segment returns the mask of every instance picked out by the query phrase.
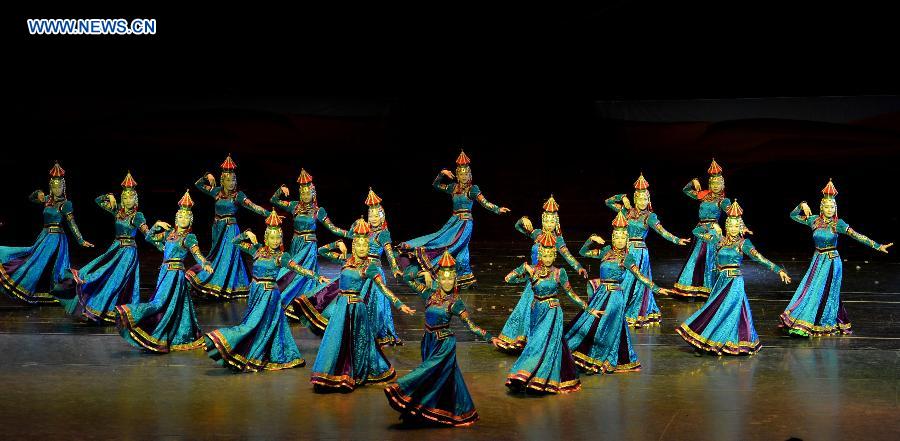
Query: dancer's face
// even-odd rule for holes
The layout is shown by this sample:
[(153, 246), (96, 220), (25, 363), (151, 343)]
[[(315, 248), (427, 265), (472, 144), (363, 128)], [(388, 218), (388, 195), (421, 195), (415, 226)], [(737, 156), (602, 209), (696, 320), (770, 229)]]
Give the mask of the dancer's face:
[(836, 213), (837, 206), (835, 200), (830, 198), (823, 198), (820, 204), (820, 211), (823, 216), (828, 218), (833, 217)]
[(546, 267), (552, 266), (555, 260), (557, 252), (555, 247), (545, 247), (541, 246), (539, 250), (539, 260), (542, 265)]
[(50, 191), (53, 197), (58, 198), (62, 197), (64, 192), (64, 181), (61, 179), (51, 179), (49, 185)]
[(181, 229), (186, 229), (190, 227), (192, 223), (193, 216), (191, 210), (185, 209), (180, 209), (176, 212), (175, 219), (175, 225)]
[(299, 186), (299, 192), (300, 201), (307, 204), (311, 202), (313, 197), (312, 184), (304, 184)]
[(283, 236), (282, 232), (280, 228), (267, 228), (265, 235), (265, 245), (270, 249), (278, 249), (282, 246), (283, 240)]
[(220, 179), (221, 185), (223, 189), (230, 193), (236, 189), (237, 181), (236, 174), (228, 172), (222, 172)]
[(726, 235), (733, 238), (738, 236), (741, 234), (743, 225), (742, 219), (738, 217), (728, 217), (725, 222)]
[(384, 219), (384, 212), (380, 206), (373, 206), (368, 209), (367, 217), (369, 224), (373, 227), (378, 227), (383, 223)]
[(128, 210), (134, 208), (137, 204), (138, 197), (136, 191), (132, 190), (123, 190), (120, 198), (122, 207)]
[(615, 228), (611, 235), (611, 239), (613, 247), (618, 250), (625, 249), (627, 245), (628, 239), (628, 233), (626, 229), (622, 228)]
[(369, 250), (369, 241), (367, 236), (358, 235), (353, 238), (352, 243), (352, 254), (358, 258), (364, 258), (368, 256)]
[(542, 215), (542, 231), (552, 232), (557, 228), (558, 224), (558, 214), (545, 212)]
[(641, 191), (635, 191), (633, 197), (635, 207), (641, 210), (645, 210), (649, 206), (650, 200), (649, 192), (645, 190)]
[(446, 292), (452, 292), (456, 284), (456, 273), (455, 268), (443, 268), (438, 271), (438, 282), (441, 289)]
[(456, 176), (459, 183), (465, 184), (470, 183), (472, 179), (472, 175), (470, 167), (466, 166), (461, 166), (456, 168)]
[(724, 177), (720, 176), (713, 176), (709, 178), (709, 189), (714, 193), (721, 193), (725, 189)]

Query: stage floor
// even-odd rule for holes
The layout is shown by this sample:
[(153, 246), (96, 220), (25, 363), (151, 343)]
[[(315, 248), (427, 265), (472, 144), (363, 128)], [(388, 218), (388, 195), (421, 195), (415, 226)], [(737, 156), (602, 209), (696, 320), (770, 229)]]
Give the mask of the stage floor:
[[(807, 440), (900, 439), (900, 323), (900, 267), (883, 259), (845, 262), (843, 297), (856, 332), (851, 336), (807, 340), (782, 337), (775, 323), (806, 269), (808, 254), (778, 258), (795, 280), (791, 286), (780, 285), (776, 276), (749, 262), (745, 266), (745, 276), (756, 326), (765, 348), (752, 357), (696, 357), (673, 329), (701, 305), (659, 297), (663, 318), (661, 327), (632, 331), (643, 370), (637, 373), (582, 376), (583, 390), (573, 394), (538, 397), (508, 394), (503, 381), (515, 358), (477, 341), (457, 322), (458, 358), (481, 418), (473, 427), (457, 429), (407, 427), (400, 424), (379, 386), (366, 386), (350, 394), (315, 395), (309, 382), (309, 368), (239, 375), (218, 367), (201, 351), (163, 355), (144, 354), (126, 345), (113, 328), (95, 327), (72, 321), (57, 306), (22, 309), (0, 306), (0, 423), (7, 438), (214, 438), (419, 439), (651, 439), (658, 440), (753, 439), (776, 440), (794, 437)], [(496, 335), (518, 298), (522, 287), (502, 284), (502, 277), (525, 258), (508, 250), (522, 247), (500, 244), (473, 249), (479, 286), (463, 293), (475, 321)], [(422, 321), (421, 311), (416, 316), (395, 318), (406, 345), (385, 350), (401, 376), (418, 364)], [(238, 322), (246, 302), (222, 303), (198, 303), (198, 317), (205, 330)], [(657, 258), (653, 263), (655, 280), (670, 287), (680, 269), (681, 259)], [(297, 324), (293, 332), (310, 367), (320, 340)], [(143, 296), (149, 295), (160, 256), (152, 255), (142, 261)], [(409, 291), (391, 283), (412, 307), (422, 305)], [(563, 299), (568, 319), (576, 307)], [(324, 274), (333, 275), (337, 268), (326, 264)]]

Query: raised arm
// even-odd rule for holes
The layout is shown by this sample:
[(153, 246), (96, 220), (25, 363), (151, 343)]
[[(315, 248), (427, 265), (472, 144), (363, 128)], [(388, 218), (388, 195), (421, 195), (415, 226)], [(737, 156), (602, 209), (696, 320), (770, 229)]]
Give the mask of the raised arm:
[(532, 234), (534, 231), (533, 225), (531, 224), (530, 220), (527, 216), (523, 216), (517, 221), (515, 225), (515, 229), (527, 237), (532, 238)]
[(236, 200), (238, 204), (248, 210), (261, 216), (266, 216), (269, 214), (267, 210), (260, 206), (254, 203), (240, 190), (237, 194)]
[(801, 202), (798, 206), (793, 209), (790, 214), (790, 218), (796, 222), (805, 225), (810, 226), (810, 221), (814, 219), (814, 217), (807, 215), (802, 207), (807, 203)]
[(167, 232), (161, 225), (157, 222), (143, 234), (146, 241), (152, 245), (160, 251), (165, 251), (165, 239)]
[(341, 249), (338, 244), (343, 243), (339, 240), (334, 242), (324, 245), (318, 248), (318, 254), (323, 257), (333, 262), (342, 264), (346, 262), (347, 258), (344, 253)]
[(317, 221), (323, 225), (333, 234), (339, 237), (347, 238), (351, 238), (349, 231), (342, 229), (338, 227), (332, 222), (328, 216), (326, 211), (323, 207), (319, 207), (316, 216)]
[(695, 200), (699, 200), (700, 198), (698, 194), (698, 190), (694, 187), (694, 179), (686, 184), (683, 188), (683, 192), (690, 198)]
[(505, 282), (509, 284), (516, 284), (523, 283), (527, 281), (531, 278), (531, 274), (532, 268), (528, 263), (523, 263), (518, 267), (513, 270), (505, 276)]
[(214, 184), (210, 184), (205, 175), (197, 179), (194, 184), (196, 188), (205, 194), (211, 197), (215, 197), (218, 189)]
[(613, 211), (617, 213), (624, 208), (623, 198), (625, 197), (625, 194), (617, 194), (605, 200), (605, 205)]
[(665, 239), (675, 244), (682, 244), (682, 239), (681, 239), (669, 232), (663, 227), (656, 214), (651, 212), (648, 217), (648, 225), (658, 234)]
[(30, 202), (38, 204), (44, 204), (46, 201), (46, 196), (44, 192), (40, 190), (35, 190), (30, 194), (28, 198)]
[(276, 207), (284, 211), (289, 212), (293, 211), (293, 205), (291, 201), (283, 200), (284, 195), (282, 190), (282, 186), (277, 188), (274, 193), (270, 200), (274, 207)]
[(601, 249), (591, 249), (597, 243), (594, 241), (593, 236), (587, 239), (581, 248), (579, 254), (583, 257), (591, 258), (596, 259), (602, 259), (605, 255), (611, 248), (609, 245)]
[(436, 177), (433, 182), (433, 186), (435, 189), (444, 193), (451, 194), (453, 191), (454, 182), (446, 182), (446, 179), (450, 179), (441, 172)]
[(438, 289), (437, 282), (433, 280), (429, 281), (424, 279), (420, 274), (419, 267), (415, 265), (411, 265), (407, 267), (405, 272), (401, 279), (405, 284), (418, 293), (422, 299), (427, 301), (434, 292)]
[(844, 221), (839, 219), (837, 227), (839, 233), (846, 235), (863, 244), (869, 247), (877, 250), (881, 250), (882, 245), (878, 243), (864, 235), (857, 232), (852, 228)]
[(109, 213), (115, 215), (116, 213), (116, 209), (114, 205), (109, 201), (112, 197), (114, 201), (115, 196), (111, 193), (107, 193), (99, 196), (95, 198), (95, 202), (100, 208)]
[(480, 189), (476, 184), (470, 190), (470, 196), (486, 209), (496, 214), (500, 214), (503, 212), (502, 207), (492, 203), (485, 198)]
[(243, 232), (231, 240), (240, 250), (249, 255), (254, 256), (259, 249), (263, 245), (251, 239), (251, 234), (248, 229)]
[(475, 324), (471, 319), (467, 310), (466, 306), (461, 298), (457, 298), (451, 307), (451, 313), (459, 317), (463, 321), (470, 331), (484, 341), (491, 341), (492, 337), (489, 332)]

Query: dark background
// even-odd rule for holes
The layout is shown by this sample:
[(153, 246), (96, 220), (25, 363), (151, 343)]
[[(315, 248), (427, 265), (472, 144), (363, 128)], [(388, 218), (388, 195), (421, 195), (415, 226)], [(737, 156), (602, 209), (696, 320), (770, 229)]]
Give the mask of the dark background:
[[(394, 238), (400, 240), (435, 231), (449, 216), (450, 201), (429, 186), (440, 168), (452, 168), (461, 144), (470, 156), (475, 180), (490, 200), (513, 209), (503, 218), (476, 208), (476, 241), (519, 241), (511, 225), (524, 213), (537, 220), (543, 200), (553, 192), (561, 206), (562, 224), (573, 249), (592, 231), (607, 236), (612, 215), (602, 204), (604, 197), (628, 191), (641, 170), (650, 182), (654, 208), (671, 232), (687, 237), (696, 221), (697, 204), (683, 196), (680, 188), (692, 177), (704, 178), (713, 155), (725, 169), (728, 196), (739, 199), (759, 249), (774, 255), (810, 253), (809, 231), (789, 220), (787, 213), (802, 199), (817, 207), (821, 189), (831, 176), (839, 189), (839, 214), (862, 232), (881, 242), (896, 240), (895, 176), (900, 157), (900, 109), (887, 12), (860, 4), (852, 9), (824, 4), (770, 5), (725, 8), (713, 4), (659, 5), (642, 2), (608, 2), (589, 9), (516, 9), (500, 6), (298, 8), (293, 10), (251, 10), (247, 7), (194, 10), (45, 9), (9, 14), (5, 29), (10, 41), (5, 151), (1, 159), (6, 197), (0, 211), (2, 244), (28, 245), (39, 230), (40, 210), (26, 201), (32, 189), (46, 189), (47, 170), (57, 158), (66, 170), (69, 193), (85, 236), (103, 248), (112, 237), (111, 221), (91, 200), (99, 194), (118, 190), (126, 169), (138, 180), (142, 209), (150, 220), (171, 219), (180, 193), (205, 171), (215, 172), (228, 151), (238, 164), (238, 186), (264, 207), (278, 184), (293, 184), (302, 166), (315, 177), (320, 202), (340, 226), (364, 213), (363, 199), (370, 185), (383, 197)], [(27, 36), (24, 18), (114, 17), (158, 18), (158, 35), (137, 37)], [(212, 202), (194, 190), (196, 227), (205, 243)], [(241, 226), (260, 229), (262, 221), (243, 211)], [(658, 252), (679, 255), (687, 252), (660, 244)], [(868, 255), (859, 246), (845, 246), (847, 254)], [(798, 97), (802, 105), (775, 97)], [(847, 97), (841, 104), (826, 97)], [(878, 106), (865, 98), (878, 95)], [(847, 113), (835, 116), (835, 105)]]

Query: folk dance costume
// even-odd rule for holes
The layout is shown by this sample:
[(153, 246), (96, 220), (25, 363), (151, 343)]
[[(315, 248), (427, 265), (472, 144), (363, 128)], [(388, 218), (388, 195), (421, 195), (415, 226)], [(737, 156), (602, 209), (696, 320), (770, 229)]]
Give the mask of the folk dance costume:
[(743, 238), (741, 233), (745, 230), (741, 216), (743, 211), (736, 201), (727, 208), (726, 233), (722, 234), (716, 223), (714, 227), (702, 225), (695, 228), (694, 235), (708, 243), (710, 251), (714, 252), (716, 266), (714, 282), (710, 296), (704, 305), (676, 329), (677, 333), (699, 351), (705, 351), (720, 355), (724, 354), (735, 355), (756, 353), (761, 347), (754, 325), (741, 271), (741, 263), (745, 255), (758, 262), (779, 275), (784, 283), (789, 283), (790, 279), (783, 269), (762, 256), (748, 239)]
[[(715, 279), (713, 275), (715, 268), (715, 253), (707, 242), (698, 238), (695, 242), (691, 252), (681, 271), (672, 291), (674, 296), (682, 298), (688, 298), (697, 297), (704, 298), (708, 297)], [(683, 188), (683, 192), (690, 198), (700, 201), (699, 212), (700, 221), (697, 226), (702, 231), (713, 224), (717, 224), (722, 212), (726, 209), (731, 202), (725, 195), (725, 185), (721, 167), (714, 159), (708, 169), (709, 179), (709, 190), (701, 190), (699, 183), (695, 178)]]
[(560, 393), (573, 392), (581, 389), (576, 366), (563, 335), (563, 314), (558, 295), (564, 292), (584, 310), (596, 317), (600, 317), (600, 312), (592, 309), (572, 290), (566, 270), (551, 266), (556, 255), (555, 236), (549, 232), (544, 232), (538, 239), (540, 245), (538, 265), (532, 266), (526, 262), (507, 275), (505, 280), (509, 283), (521, 283), (530, 282), (534, 292), (530, 318), (531, 328), (528, 334), (528, 343), (508, 373), (506, 384), (511, 390), (527, 390), (544, 393)]
[[(283, 200), (287, 195), (287, 187), (281, 186), (270, 199), (274, 206), (291, 214), (293, 218), (294, 232), (290, 247), (291, 259), (300, 266), (318, 274), (318, 261), (317, 224), (320, 223), (335, 235), (344, 236), (344, 231), (334, 225), (324, 208), (318, 205), (317, 193), (313, 177), (302, 168), (297, 180), (300, 200), (292, 201)], [(277, 282), (283, 297), (290, 304), (286, 309), (287, 317), (309, 324), (304, 316), (294, 304), (302, 301), (309, 302), (306, 296), (320, 288), (315, 280), (304, 277), (297, 277), (294, 271), (284, 268), (278, 273)]]
[(179, 208), (175, 216), (175, 228), (163, 222), (157, 222), (146, 234), (146, 240), (163, 252), (163, 263), (160, 268), (155, 290), (149, 302), (116, 306), (117, 318), (117, 328), (124, 339), (131, 345), (144, 350), (157, 353), (198, 349), (204, 346), (203, 335), (197, 320), (188, 282), (185, 276), (185, 260), (189, 254), (200, 265), (211, 269), (200, 251), (196, 236), (190, 232), (193, 218), (192, 210), (193, 202), (187, 190), (178, 203)]
[(467, 426), (475, 423), (479, 418), (456, 358), (456, 338), (450, 324), (453, 316), (459, 317), (474, 334), (485, 341), (494, 342), (489, 333), (471, 321), (466, 305), (459, 296), (456, 286), (456, 263), (449, 252), (445, 252), (438, 264), (437, 280), (420, 281), (414, 278), (416, 273), (404, 278), (405, 282), (421, 296), (426, 303), (425, 314), (425, 332), (421, 344), (422, 363), (410, 372), (385, 388), (385, 393), (391, 406), (401, 414), (401, 419), (417, 419), (449, 426)]
[(57, 303), (51, 292), (62, 281), (71, 275), (67, 236), (62, 223), (66, 221), (70, 231), (79, 245), (86, 247), (94, 247), (83, 238), (74, 219), (72, 202), (67, 199), (64, 170), (57, 162), (49, 172), (49, 195), (37, 190), (30, 195), (29, 200), (43, 206), (43, 228), (32, 247), (0, 247), (0, 290), (18, 303), (30, 305)]
[(247, 296), (249, 289), (249, 281), (246, 268), (234, 240), (240, 233), (236, 215), (240, 206), (261, 216), (267, 216), (266, 210), (250, 201), (245, 194), (237, 189), (236, 165), (229, 154), (221, 166), (221, 185), (217, 186), (210, 173), (195, 182), (195, 187), (215, 200), (215, 219), (213, 223), (211, 248), (207, 259), (212, 265), (213, 273), (209, 273), (196, 265), (187, 273), (194, 292), (203, 297), (225, 300)]
[[(453, 214), (440, 230), (434, 233), (401, 243), (398, 248), (402, 252), (417, 259), (421, 267), (432, 271), (444, 251), (448, 249), (457, 262), (458, 284), (462, 290), (476, 283), (476, 279), (470, 267), (469, 244), (473, 228), (472, 207), (475, 200), (486, 209), (496, 214), (502, 214), (508, 212), (507, 208), (495, 205), (486, 199), (477, 185), (473, 185), (469, 157), (462, 151), (456, 161), (457, 166), (456, 175), (447, 170), (441, 171), (433, 182), (434, 189), (451, 195), (453, 206)], [(445, 178), (456, 179), (456, 182), (445, 182)]]
[[(667, 231), (662, 225), (652, 207), (648, 190), (649, 184), (641, 173), (634, 185), (634, 202), (629, 201), (625, 194), (619, 194), (609, 198), (604, 203), (616, 213), (622, 213), (628, 224), (628, 252), (636, 263), (641, 275), (647, 279), (652, 279), (649, 251), (645, 242), (650, 228), (665, 239), (677, 245), (686, 245), (690, 239), (681, 239)], [(640, 282), (631, 272), (626, 271), (620, 286), (626, 300), (625, 316), (629, 326), (642, 327), (659, 324), (661, 315), (652, 290), (646, 285)], [(601, 275), (601, 280), (606, 278)]]
[(144, 215), (138, 209), (138, 195), (136, 191), (137, 183), (128, 172), (121, 184), (123, 188), (118, 208), (113, 193), (98, 196), (94, 202), (115, 218), (115, 240), (105, 252), (78, 270), (72, 269), (72, 284), (65, 281), (60, 285), (74, 289), (76, 296), (70, 296), (63, 294), (66, 290), (57, 289), (55, 292), (68, 313), (76, 315), (94, 323), (116, 324), (116, 306), (140, 302), (139, 288), (140, 280), (137, 246), (135, 238), (138, 232), (144, 237), (149, 231)]
[(851, 333), (851, 323), (840, 297), (840, 291), (842, 279), (842, 262), (837, 250), (838, 235), (844, 234), (869, 247), (886, 253), (891, 244), (882, 245), (855, 231), (843, 220), (837, 216), (836, 195), (837, 191), (830, 179), (822, 191), (823, 197), (820, 204), (820, 214), (813, 216), (806, 202), (802, 202), (790, 214), (792, 219), (811, 228), (816, 249), (809, 268), (799, 285), (787, 308), (780, 316), (780, 326), (791, 334), (805, 337)]
[(240, 372), (253, 372), (263, 370), (278, 370), (305, 366), (305, 362), (293, 337), (284, 310), (284, 300), (276, 282), (276, 277), (280, 269), (288, 268), (301, 276), (324, 281), (328, 281), (291, 260), (291, 256), (282, 250), (281, 218), (272, 210), (267, 218), (264, 243), (257, 243), (255, 236), (249, 231), (242, 233), (233, 240), (240, 250), (253, 257), (252, 278), (247, 309), (240, 324), (231, 327), (221, 328), (205, 334), (205, 348), (209, 357), (221, 365)]
[[(538, 265), (538, 252), (540, 245), (537, 240), (544, 231), (552, 232), (556, 238), (555, 246), (557, 251), (572, 268), (581, 275), (587, 277), (587, 272), (570, 253), (563, 238), (559, 221), (559, 207), (552, 195), (543, 205), (542, 228), (534, 229), (528, 217), (522, 217), (515, 225), (516, 230), (532, 239), (531, 257), (530, 261), (531, 265)], [(527, 343), (527, 333), (530, 328), (531, 307), (533, 300), (533, 288), (528, 281), (521, 297), (506, 322), (498, 338), (498, 348), (508, 353), (520, 353)]]
[(333, 311), (330, 317), (312, 369), (311, 381), (316, 391), (323, 392), (333, 391), (350, 392), (367, 383), (377, 383), (391, 380), (397, 375), (374, 338), (377, 330), (371, 321), (367, 306), (360, 294), (366, 282), (370, 280), (390, 299), (393, 306), (409, 314), (415, 312), (400, 301), (384, 284), (378, 264), (368, 257), (371, 228), (367, 221), (360, 219), (354, 224), (353, 231), (352, 253), (348, 258), (342, 242), (336, 242), (320, 248), (320, 255), (342, 264), (339, 282), (340, 295), (334, 300)]

